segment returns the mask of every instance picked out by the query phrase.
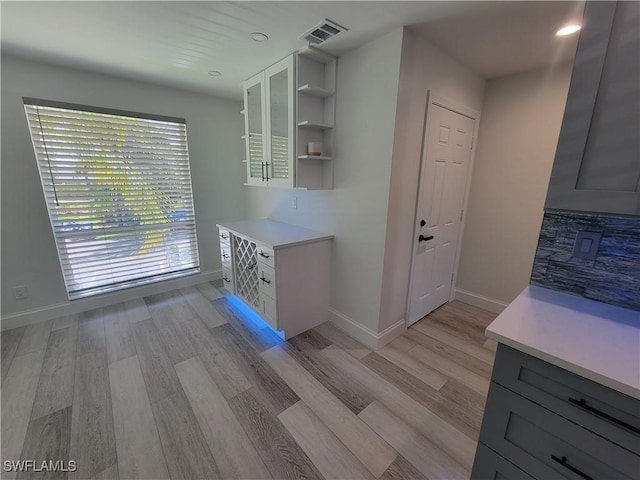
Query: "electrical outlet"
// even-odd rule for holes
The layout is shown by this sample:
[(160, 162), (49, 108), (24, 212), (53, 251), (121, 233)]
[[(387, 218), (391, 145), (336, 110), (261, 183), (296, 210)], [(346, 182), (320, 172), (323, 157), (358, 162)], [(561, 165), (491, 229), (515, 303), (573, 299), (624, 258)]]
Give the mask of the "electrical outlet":
[(591, 260), (595, 261), (602, 236), (602, 233), (596, 232), (578, 231), (576, 237), (572, 257), (587, 260)]
[(12, 288), (13, 296), (15, 300), (26, 299), (28, 296), (27, 289), (25, 286), (19, 285), (21, 286), (16, 286)]
[(296, 209), (297, 209), (298, 205), (297, 198), (297, 196), (292, 197), (291, 208)]

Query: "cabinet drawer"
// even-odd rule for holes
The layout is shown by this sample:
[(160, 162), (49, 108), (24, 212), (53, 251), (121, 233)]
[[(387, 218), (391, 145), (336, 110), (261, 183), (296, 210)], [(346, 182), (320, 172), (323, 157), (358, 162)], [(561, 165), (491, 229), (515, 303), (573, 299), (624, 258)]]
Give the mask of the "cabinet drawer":
[(223, 287), (232, 294), (234, 291), (234, 279), (233, 274), (231, 269), (224, 266), (224, 264), (223, 263), (222, 273)]
[(260, 244), (256, 244), (256, 253), (258, 261), (263, 264), (271, 267), (275, 267), (275, 258), (273, 250)]
[(231, 252), (231, 248), (227, 245), (225, 245), (221, 244), (220, 251), (222, 265), (228, 267), (226, 268), (231, 268), (231, 259), (232, 255)]
[(533, 478), (507, 460), (496, 453), (482, 443), (478, 443), (471, 476), (471, 480), (534, 480)]
[(599, 434), (633, 452), (640, 452), (640, 401), (579, 376), (541, 360), (504, 345), (500, 344), (497, 351), (492, 380), (525, 397), (594, 432)]
[(277, 298), (276, 297), (276, 293), (275, 270), (268, 266), (258, 263), (258, 274), (259, 290), (261, 294), (265, 294), (269, 296), (273, 299)]
[(229, 231), (223, 229), (219, 229), (219, 233), (220, 245), (225, 244), (228, 246), (230, 245), (231, 235)]
[(276, 330), (278, 330), (277, 313), (277, 308), (275, 300), (265, 295), (260, 296), (261, 307), (261, 311), (264, 320), (272, 326)]
[(640, 469), (640, 457), (613, 443), (492, 382), (489, 393), (480, 437), (480, 441), (535, 478), (543, 479), (552, 478), (562, 478), (577, 479), (581, 478), (608, 479), (636, 478)]

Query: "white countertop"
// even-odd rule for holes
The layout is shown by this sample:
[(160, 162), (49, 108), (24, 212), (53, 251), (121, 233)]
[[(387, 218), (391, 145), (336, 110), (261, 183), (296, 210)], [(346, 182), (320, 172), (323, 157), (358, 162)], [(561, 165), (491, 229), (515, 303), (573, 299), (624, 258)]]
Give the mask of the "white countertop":
[(486, 331), (486, 336), (507, 345), (640, 400), (640, 312), (610, 305), (565, 293), (530, 285), (490, 324)]
[(333, 235), (267, 219), (253, 220), (233, 222), (228, 222), (217, 224), (218, 227), (226, 229), (241, 236), (249, 237), (275, 250), (281, 248), (324, 240), (332, 239)]

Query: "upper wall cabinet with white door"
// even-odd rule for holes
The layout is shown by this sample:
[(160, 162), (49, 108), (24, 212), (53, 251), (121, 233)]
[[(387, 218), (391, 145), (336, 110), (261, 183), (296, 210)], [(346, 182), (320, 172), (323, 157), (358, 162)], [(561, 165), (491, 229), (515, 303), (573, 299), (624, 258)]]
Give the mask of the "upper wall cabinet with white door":
[(640, 214), (640, 74), (640, 2), (586, 2), (584, 21), (574, 62), (573, 72), (545, 207), (550, 208), (622, 214)]
[(254, 185), (294, 187), (294, 88), (295, 81), (294, 60), (291, 56), (286, 58), (246, 81), (244, 85), (245, 125), (245, 132), (247, 163), (247, 184)]
[(311, 47), (305, 50), (289, 56), (244, 82), (244, 101), (247, 185), (252, 185), (306, 189), (333, 189), (333, 130), (335, 119), (336, 58)]

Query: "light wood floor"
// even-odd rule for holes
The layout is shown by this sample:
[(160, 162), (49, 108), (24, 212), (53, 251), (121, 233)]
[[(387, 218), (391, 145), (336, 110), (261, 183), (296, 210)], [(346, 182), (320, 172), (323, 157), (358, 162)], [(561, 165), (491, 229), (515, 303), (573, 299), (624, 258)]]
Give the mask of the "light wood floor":
[[(77, 479), (146, 478), (150, 479), (281, 478), (454, 479), (469, 478), (495, 351), (482, 333), (494, 315), (455, 301), (438, 309), (381, 350), (374, 352), (327, 324), (285, 342), (253, 319), (234, 298), (225, 296), (212, 284), (204, 284), (51, 321), (2, 332), (2, 460), (76, 460), (78, 470), (67, 477)], [(66, 474), (21, 473), (17, 477), (67, 478)], [(17, 474), (4, 472), (1, 478), (15, 478)]]

